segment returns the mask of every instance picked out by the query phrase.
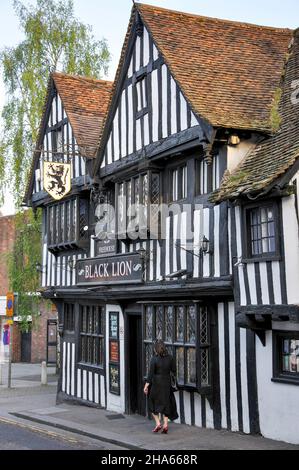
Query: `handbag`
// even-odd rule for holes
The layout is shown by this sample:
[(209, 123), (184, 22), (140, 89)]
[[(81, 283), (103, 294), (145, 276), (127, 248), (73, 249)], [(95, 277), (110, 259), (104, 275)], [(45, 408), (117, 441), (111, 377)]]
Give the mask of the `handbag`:
[(170, 377), (171, 389), (173, 392), (178, 391), (178, 385), (176, 375), (172, 372), (170, 372)]

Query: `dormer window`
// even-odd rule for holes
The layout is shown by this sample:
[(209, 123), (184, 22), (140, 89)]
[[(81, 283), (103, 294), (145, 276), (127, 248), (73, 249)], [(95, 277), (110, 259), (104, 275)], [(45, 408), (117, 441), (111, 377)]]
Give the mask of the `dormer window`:
[(136, 117), (138, 118), (147, 113), (148, 112), (147, 93), (147, 86), (146, 77), (144, 76), (137, 80), (135, 87), (136, 93)]

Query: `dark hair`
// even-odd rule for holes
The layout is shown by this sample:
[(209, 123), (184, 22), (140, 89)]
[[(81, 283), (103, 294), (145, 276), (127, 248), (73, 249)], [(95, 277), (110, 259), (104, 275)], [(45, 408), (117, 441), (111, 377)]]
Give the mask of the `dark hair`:
[(164, 357), (168, 355), (168, 352), (164, 342), (161, 340), (156, 340), (154, 344), (154, 350), (156, 354), (162, 357)]

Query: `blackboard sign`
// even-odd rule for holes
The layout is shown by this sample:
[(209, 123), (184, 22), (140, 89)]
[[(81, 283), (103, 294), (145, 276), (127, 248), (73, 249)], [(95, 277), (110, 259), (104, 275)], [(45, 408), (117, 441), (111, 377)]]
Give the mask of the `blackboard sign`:
[(115, 394), (120, 395), (120, 368), (119, 363), (120, 363), (119, 340), (119, 312), (109, 312), (109, 392)]
[(117, 394), (115, 395), (120, 395), (120, 381), (119, 364), (109, 364), (109, 387), (110, 393)]

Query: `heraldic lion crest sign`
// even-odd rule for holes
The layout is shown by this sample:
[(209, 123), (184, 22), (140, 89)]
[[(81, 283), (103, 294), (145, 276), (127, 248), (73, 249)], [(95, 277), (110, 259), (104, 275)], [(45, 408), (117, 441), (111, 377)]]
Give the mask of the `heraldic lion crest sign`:
[(60, 200), (70, 191), (71, 187), (71, 164), (62, 163), (56, 162), (44, 162), (44, 189), (56, 200)]

